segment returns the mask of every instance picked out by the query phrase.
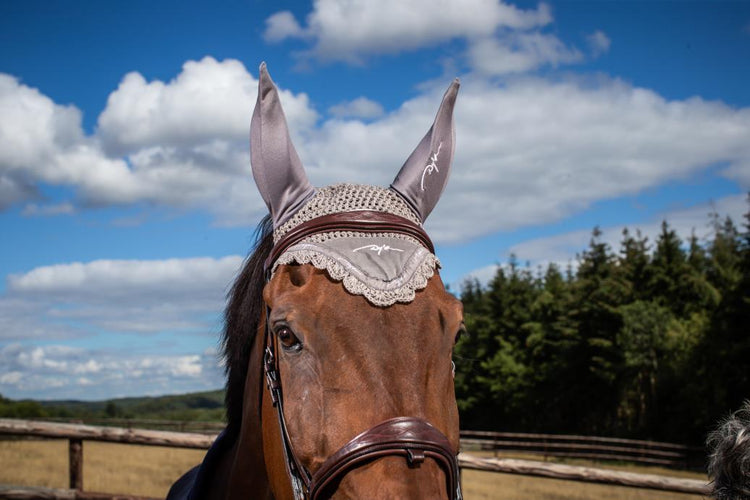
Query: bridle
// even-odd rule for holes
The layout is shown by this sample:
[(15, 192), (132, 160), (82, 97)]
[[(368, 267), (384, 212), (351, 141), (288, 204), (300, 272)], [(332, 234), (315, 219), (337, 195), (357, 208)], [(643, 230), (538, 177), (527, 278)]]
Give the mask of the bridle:
[[(272, 403), (276, 410), (287, 472), (291, 482), (295, 500), (320, 500), (327, 490), (351, 470), (369, 461), (388, 456), (402, 456), (410, 467), (417, 468), (428, 458), (433, 459), (445, 472), (448, 498), (452, 500), (462, 500), (457, 453), (446, 436), (424, 419), (405, 416), (389, 419), (359, 434), (334, 453), (312, 474), (301, 464), (293, 449), (284, 414), (282, 389), (277, 356), (277, 338), (273, 335), (268, 321), (270, 310), (266, 304), (264, 352), (263, 368)], [(434, 253), (434, 248), (430, 239), (420, 226), (404, 218), (383, 212), (361, 210), (322, 216), (300, 224), (284, 235), (274, 246), (265, 263), (266, 282), (270, 280), (273, 264), (286, 249), (310, 235), (330, 231), (355, 231), (361, 233), (398, 233), (413, 237)]]

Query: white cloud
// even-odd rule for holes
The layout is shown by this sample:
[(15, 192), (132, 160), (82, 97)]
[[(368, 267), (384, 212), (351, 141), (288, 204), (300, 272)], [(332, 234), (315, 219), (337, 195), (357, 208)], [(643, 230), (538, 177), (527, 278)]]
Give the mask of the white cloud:
[[(246, 150), (250, 119), (257, 95), (257, 80), (250, 75), (242, 63), (231, 59), (219, 62), (209, 56), (199, 61), (189, 61), (184, 64), (181, 73), (171, 82), (153, 81), (149, 82), (139, 73), (130, 73), (125, 76), (116, 90), (109, 96), (106, 107), (98, 119), (98, 135), (104, 143), (106, 150), (114, 152), (118, 155), (140, 151), (153, 147), (169, 148), (174, 147), (182, 149), (194, 144), (210, 149), (205, 153), (209, 156), (218, 153), (224, 158), (226, 151), (216, 151), (217, 140), (221, 140), (220, 147), (228, 147), (227, 143), (240, 142)], [(305, 93), (295, 96), (288, 92), (282, 92), (282, 98), (291, 129), (311, 126), (318, 116), (310, 107)]]
[[(460, 96), (456, 111), (457, 143), (454, 174), (431, 222), (436, 240), (457, 241), (501, 230), (556, 221), (585, 208), (597, 200), (627, 196), (670, 181), (686, 179), (698, 172), (719, 164), (728, 164), (730, 170), (747, 164), (750, 153), (750, 109), (733, 109), (720, 103), (693, 98), (683, 101), (669, 101), (647, 89), (635, 88), (617, 81), (578, 82), (572, 81), (553, 83), (538, 79), (522, 79), (508, 84), (503, 88), (493, 88), (479, 82), (468, 82)], [(466, 225), (467, 221), (482, 220), (482, 225)]]
[(7, 291), (0, 298), (0, 339), (20, 339), (33, 337), (50, 338), (65, 338), (95, 335), (102, 332), (147, 333), (172, 332), (193, 332), (212, 335), (220, 329), (219, 319), (223, 308), (225, 295), (242, 263), (242, 257), (230, 256), (218, 259), (208, 258), (173, 259), (153, 261), (116, 261), (104, 260), (39, 267), (21, 275), (12, 275), (7, 278)]
[(52, 100), (38, 91), (22, 84), (13, 76), (0, 73), (0, 172), (6, 175), (28, 164), (37, 164), (48, 160), (54, 155), (80, 143), (84, 139), (81, 127), (81, 112), (73, 106), (63, 106), (55, 104)]
[(724, 176), (738, 182), (745, 190), (750, 190), (750, 161), (738, 161), (733, 163), (725, 169), (722, 172)]
[(23, 376), (21, 372), (17, 371), (5, 372), (7, 373), (0, 374), (0, 385), (17, 385)]
[(219, 259), (205, 258), (173, 259), (148, 261), (128, 260), (98, 260), (86, 263), (61, 264), (36, 268), (24, 274), (8, 276), (8, 291), (68, 297), (72, 294), (96, 297), (118, 297), (125, 293), (132, 293), (135, 289), (140, 294), (153, 292), (160, 293), (180, 293), (189, 286), (192, 293), (225, 285), (238, 269), (243, 259), (237, 256), (230, 256)]
[[(664, 219), (685, 243), (693, 234), (704, 242), (712, 238), (712, 231), (708, 215), (714, 211), (723, 217), (729, 215), (738, 225), (747, 209), (744, 195), (724, 197), (712, 203), (705, 203), (690, 207), (665, 212), (646, 222), (624, 225), (602, 227), (601, 241), (607, 244), (615, 253), (619, 251), (623, 230), (627, 227), (633, 236), (638, 229), (653, 245), (661, 231), (662, 222)], [(530, 240), (513, 246), (508, 250), (508, 255), (514, 254), (524, 261), (528, 260), (535, 266), (545, 266), (549, 263), (556, 263), (563, 270), (568, 263), (575, 264), (576, 256), (588, 247), (591, 236), (591, 230), (581, 230), (562, 234)]]
[(485, 286), (494, 278), (501, 266), (498, 264), (491, 264), (472, 271), (463, 276), (460, 280), (451, 284), (451, 288), (455, 293), (460, 294), (465, 283), (470, 282), (478, 281), (480, 285)]
[(75, 208), (72, 203), (66, 202), (58, 204), (39, 205), (35, 203), (27, 204), (22, 211), (22, 216), (45, 216), (68, 215), (75, 213)]
[(300, 38), (305, 36), (305, 33), (290, 11), (279, 11), (265, 20), (266, 28), (263, 35), (265, 40), (272, 43), (281, 41), (287, 38)]
[[(631, 195), (673, 180), (681, 180), (719, 164), (727, 164), (727, 172), (740, 170), (750, 159), (750, 109), (735, 109), (718, 102), (710, 102), (695, 98), (682, 101), (669, 101), (654, 92), (609, 79), (552, 82), (537, 78), (518, 78), (497, 87), (473, 76), (464, 79), (456, 108), (457, 146), (452, 178), (427, 226), (436, 242), (458, 242), (494, 232), (560, 220), (587, 207), (599, 200)], [(344, 180), (388, 186), (397, 170), (431, 124), (443, 86), (426, 89), (423, 94), (403, 104), (400, 108), (372, 122), (329, 120), (297, 145), (314, 185), (322, 185)], [(357, 169), (351, 169), (352, 159), (357, 161)]]
[(497, 0), (465, 0), (461, 2), (446, 0), (414, 0), (407, 2), (396, 0), (384, 0), (377, 2), (362, 0), (316, 0), (313, 6), (313, 10), (307, 17), (304, 29), (287, 11), (274, 14), (266, 22), (265, 38), (269, 41), (280, 41), (288, 37), (307, 38), (315, 42), (310, 54), (321, 60), (340, 60), (355, 62), (368, 55), (394, 53), (430, 46), (456, 38), (471, 38), (490, 35), (500, 28), (528, 29), (550, 23), (552, 19), (549, 7), (543, 3), (535, 10), (524, 10)]
[(103, 178), (119, 181), (126, 167), (120, 160), (98, 162), (97, 169), (91, 170), (92, 143), (84, 136), (81, 126), (81, 112), (73, 106), (59, 106), (37, 90), (26, 86), (10, 75), (0, 74), (0, 197), (0, 208), (21, 201), (37, 197), (37, 182), (55, 184), (79, 184), (83, 189), (99, 187)]
[(56, 345), (37, 347), (12, 344), (0, 348), (0, 392), (11, 397), (18, 395), (43, 399), (60, 398), (102, 399), (114, 397), (138, 395), (153, 395), (220, 388), (223, 383), (222, 369), (215, 352), (210, 350), (199, 354), (156, 355), (126, 352), (119, 350), (94, 350)]
[(471, 43), (467, 52), (470, 65), (476, 71), (485, 75), (503, 75), (515, 73), (525, 73), (545, 65), (557, 66), (563, 64), (579, 62), (583, 60), (583, 54), (576, 49), (568, 47), (555, 36), (538, 32), (530, 32), (505, 35), (497, 37), (488, 37), (479, 39)]
[[(730, 216), (736, 225), (740, 224), (748, 208), (745, 195), (735, 195), (689, 207), (669, 210), (652, 217), (648, 220), (625, 225), (599, 227), (601, 232), (600, 241), (608, 245), (615, 254), (619, 252), (625, 227), (634, 236), (638, 230), (641, 235), (647, 237), (652, 249), (661, 231), (662, 221), (666, 220), (685, 245), (693, 234), (702, 244), (713, 238), (713, 230), (710, 224), (709, 214), (716, 213), (721, 217)], [(489, 265), (469, 272), (450, 286), (459, 292), (464, 281), (477, 279), (483, 286), (487, 285), (501, 266), (506, 266), (512, 254), (523, 263), (528, 262), (532, 269), (545, 269), (550, 264), (554, 264), (561, 270), (565, 270), (569, 264), (575, 269), (577, 265), (577, 257), (588, 248), (592, 235), (592, 228), (531, 239), (511, 246), (500, 258), (500, 264)]]
[[(631, 194), (720, 165), (725, 175), (748, 187), (750, 158), (750, 109), (738, 109), (697, 98), (671, 102), (650, 90), (607, 79), (549, 81), (541, 78), (507, 78), (500, 86), (475, 73), (464, 78), (456, 109), (457, 139), (455, 173), (429, 224), (437, 242), (461, 241), (500, 230), (554, 221), (583, 209), (598, 200)], [(130, 74), (110, 97), (95, 136), (85, 137), (80, 128), (80, 115), (75, 109), (58, 106), (37, 91), (6, 77), (0, 90), (16, 121), (25, 121), (23, 108), (38, 109), (20, 129), (31, 135), (19, 140), (20, 150), (4, 155), (11, 147), (0, 147), (0, 205), (31, 197), (39, 183), (72, 186), (81, 199), (63, 200), (50, 207), (28, 204), (27, 213), (79, 209), (87, 203), (104, 205), (148, 202), (162, 206), (210, 211), (218, 225), (252, 224), (266, 211), (253, 185), (246, 138), (257, 81), (236, 61), (220, 62), (207, 58), (186, 64), (182, 73), (170, 82), (149, 82)], [(365, 121), (352, 116), (380, 113), (377, 103), (361, 98), (331, 110), (350, 118), (320, 121), (305, 93), (281, 92), (298, 151), (315, 186), (344, 181), (388, 185), (433, 120), (444, 86), (422, 86), (420, 94), (393, 111)], [(552, 64), (575, 54), (552, 38), (526, 33), (536, 64)], [(230, 99), (214, 95), (209, 89), (235, 86)], [(125, 150), (124, 157), (111, 157), (105, 150)], [(72, 128), (63, 134), (56, 122)], [(0, 126), (12, 129), (0, 114)], [(22, 146), (39, 142), (39, 149)], [(489, 67), (489, 72), (508, 71)]]
[[(147, 81), (138, 73), (126, 74), (119, 87), (109, 97), (107, 105), (99, 117), (96, 133), (88, 137), (82, 130), (80, 111), (73, 106), (60, 106), (38, 91), (24, 85), (11, 75), (0, 75), (0, 208), (36, 198), (39, 184), (73, 187), (77, 199), (48, 206), (27, 203), (26, 215), (39, 215), (74, 210), (80, 205), (130, 204), (144, 202), (182, 209), (201, 208), (212, 212), (222, 224), (248, 224), (260, 218), (266, 209), (252, 185), (249, 161), (248, 133), (251, 115), (257, 93), (257, 82), (237, 60), (219, 61), (207, 57), (199, 61), (187, 61), (178, 77), (169, 82)], [(317, 116), (305, 94), (293, 94), (282, 89), (281, 96), (293, 136), (314, 127)]]
[(332, 115), (339, 118), (355, 118), (370, 119), (379, 117), (384, 114), (384, 109), (380, 104), (365, 97), (359, 97), (351, 101), (346, 101), (333, 106), (328, 110)]
[(608, 52), (611, 45), (611, 40), (602, 30), (598, 30), (586, 37), (592, 54), (595, 57), (597, 57), (604, 53)]
[(6, 293), (0, 296), (0, 341), (12, 340), (63, 339), (79, 338), (89, 333), (87, 331), (83, 331), (65, 322), (48, 323), (43, 320), (46, 305), (40, 301), (27, 297), (10, 296)]

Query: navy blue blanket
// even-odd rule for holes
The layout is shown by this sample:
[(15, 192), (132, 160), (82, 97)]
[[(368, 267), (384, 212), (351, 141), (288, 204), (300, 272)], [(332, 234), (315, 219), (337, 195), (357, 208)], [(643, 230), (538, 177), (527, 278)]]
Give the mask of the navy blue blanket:
[(205, 456), (203, 462), (186, 473), (172, 485), (165, 500), (201, 500), (207, 497), (207, 493), (211, 483), (210, 479), (213, 475), (216, 465), (220, 460), (222, 454), (232, 445), (233, 441), (223, 430), (217, 437)]

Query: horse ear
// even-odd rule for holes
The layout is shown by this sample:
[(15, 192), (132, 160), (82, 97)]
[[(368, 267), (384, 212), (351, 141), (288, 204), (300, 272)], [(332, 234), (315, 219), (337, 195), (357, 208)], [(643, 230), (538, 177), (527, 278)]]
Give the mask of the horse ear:
[(450, 86), (444, 96), (433, 125), (406, 161), (393, 182), (391, 187), (405, 198), (418, 213), (423, 223), (435, 207), (447, 183), (454, 153), (455, 133), (453, 118), (453, 111), (460, 81), (456, 79)]
[(251, 147), (251, 161), (253, 176), (262, 197), (271, 213), (275, 229), (289, 219), (315, 191), (308, 179), (298, 155), (292, 143), (277, 89), (266, 68), (266, 63), (260, 65), (257, 103), (252, 117), (250, 137)]

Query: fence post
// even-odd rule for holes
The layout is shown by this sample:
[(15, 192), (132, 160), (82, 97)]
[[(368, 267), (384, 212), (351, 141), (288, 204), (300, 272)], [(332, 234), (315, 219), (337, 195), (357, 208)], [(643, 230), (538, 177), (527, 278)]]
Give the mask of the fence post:
[(70, 488), (79, 491), (83, 490), (83, 441), (80, 439), (69, 439), (69, 474)]

